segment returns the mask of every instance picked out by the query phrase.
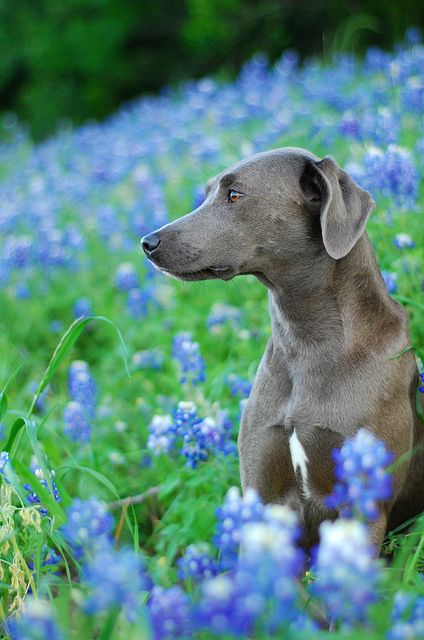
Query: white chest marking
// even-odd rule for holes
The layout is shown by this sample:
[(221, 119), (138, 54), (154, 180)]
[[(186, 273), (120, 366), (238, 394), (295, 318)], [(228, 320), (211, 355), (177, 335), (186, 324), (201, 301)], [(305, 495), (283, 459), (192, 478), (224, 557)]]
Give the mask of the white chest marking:
[(300, 442), (295, 431), (295, 429), (289, 439), (289, 444), (291, 457), (293, 468), (295, 472), (299, 469), (301, 477), (303, 494), (305, 498), (312, 497), (307, 484), (308, 476), (307, 465), (308, 459), (304, 448)]

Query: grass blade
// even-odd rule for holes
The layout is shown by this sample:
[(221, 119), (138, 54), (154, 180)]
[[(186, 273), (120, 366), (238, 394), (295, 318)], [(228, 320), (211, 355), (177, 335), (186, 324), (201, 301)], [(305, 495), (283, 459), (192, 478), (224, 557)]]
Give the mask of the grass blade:
[(122, 334), (116, 325), (110, 320), (103, 316), (91, 316), (83, 318), (79, 318), (72, 323), (61, 339), (55, 350), (40, 382), (27, 415), (28, 419), (33, 411), (37, 401), (40, 395), (50, 382), (59, 366), (65, 358), (76, 341), (86, 326), (93, 320), (99, 320), (105, 322), (114, 328), (118, 336), (122, 355), (128, 376), (130, 376), (127, 362), (126, 347)]

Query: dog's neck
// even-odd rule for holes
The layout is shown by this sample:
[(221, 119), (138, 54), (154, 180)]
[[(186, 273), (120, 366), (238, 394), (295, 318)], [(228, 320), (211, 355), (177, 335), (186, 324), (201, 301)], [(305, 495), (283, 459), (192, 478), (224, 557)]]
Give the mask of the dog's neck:
[(314, 348), (318, 353), (337, 354), (349, 350), (355, 350), (356, 345), (369, 343), (371, 333), (376, 340), (379, 331), (387, 332), (387, 327), (381, 326), (383, 318), (386, 324), (391, 317), (395, 326), (398, 316), (394, 303), (388, 295), (377, 265), (374, 252), (365, 233), (345, 258), (334, 262), (325, 252), (309, 266), (306, 262), (296, 265), (292, 269), (276, 270), (260, 280), (270, 289), (270, 305), (273, 341), (275, 347), (281, 346), (286, 352), (288, 347), (297, 351)]

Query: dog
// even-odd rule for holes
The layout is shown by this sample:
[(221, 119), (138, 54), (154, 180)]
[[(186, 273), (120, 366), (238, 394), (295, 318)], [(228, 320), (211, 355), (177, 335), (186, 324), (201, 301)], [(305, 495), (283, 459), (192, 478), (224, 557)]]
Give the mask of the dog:
[(142, 247), (148, 258), (161, 271), (182, 280), (230, 279), (243, 274), (252, 274), (268, 288), (272, 332), (258, 368), (253, 388), (243, 413), (239, 436), (240, 471), (242, 488), (253, 487), (265, 502), (287, 504), (298, 512), (305, 534), (304, 547), (316, 545), (320, 522), (337, 517), (337, 512), (326, 507), (325, 498), (330, 494), (335, 480), (332, 451), (365, 425), (403, 463), (395, 465), (393, 497), (380, 505), (378, 518), (370, 524), (370, 538), (377, 546), (384, 540), (385, 533), (424, 510), (424, 475), (423, 430), (416, 411), (417, 367), (412, 351), (402, 351), (410, 345), (408, 318), (403, 308), (388, 295), (364, 226), (375, 204), (368, 192), (364, 190), (328, 156), (321, 159), (306, 150), (289, 147), (256, 154), (233, 165), (207, 182), (205, 200), (196, 210), (142, 238)]

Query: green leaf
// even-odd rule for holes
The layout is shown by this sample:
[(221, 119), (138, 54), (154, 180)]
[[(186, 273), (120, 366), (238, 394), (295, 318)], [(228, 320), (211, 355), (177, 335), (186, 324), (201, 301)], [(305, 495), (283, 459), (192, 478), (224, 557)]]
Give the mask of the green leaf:
[(424, 304), (418, 302), (412, 298), (402, 295), (396, 294), (392, 296), (399, 302), (413, 306), (418, 309), (419, 309), (424, 312)]
[(8, 406), (6, 394), (4, 392), (0, 392), (0, 422), (6, 413)]
[(30, 408), (27, 417), (31, 415), (38, 399), (40, 395), (52, 379), (57, 369), (67, 355), (74, 344), (86, 326), (93, 320), (99, 320), (105, 322), (114, 328), (118, 336), (122, 355), (128, 376), (130, 376), (127, 362), (126, 347), (124, 340), (121, 333), (115, 324), (109, 319), (103, 316), (91, 316), (84, 318), (79, 318), (72, 323), (61, 339), (55, 350), (40, 382), (34, 397)]
[(15, 420), (15, 421), (12, 426), (10, 434), (7, 442), (5, 446), (4, 445), (4, 450), (10, 453), (12, 447), (16, 437), (20, 430), (25, 424), (25, 419), (21, 417), (20, 417)]

